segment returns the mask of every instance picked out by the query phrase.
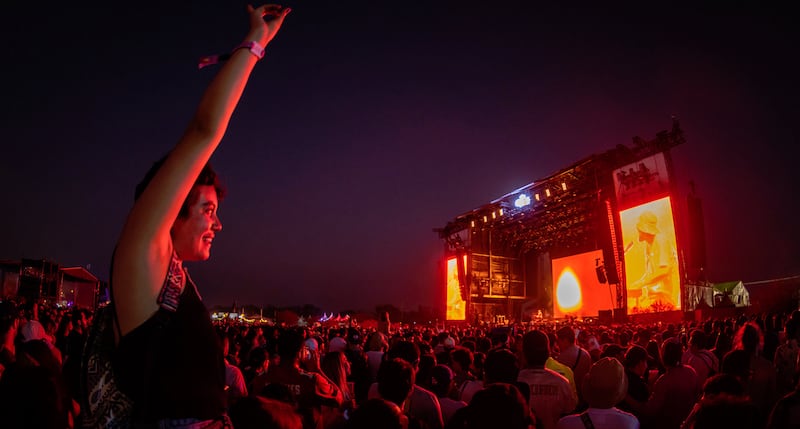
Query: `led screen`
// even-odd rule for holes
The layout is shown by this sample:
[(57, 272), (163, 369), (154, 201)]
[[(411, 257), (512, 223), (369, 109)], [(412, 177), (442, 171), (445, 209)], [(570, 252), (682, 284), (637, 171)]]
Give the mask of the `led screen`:
[(553, 314), (555, 318), (569, 317), (597, 317), (599, 310), (611, 310), (614, 306), (609, 285), (600, 283), (596, 270), (598, 263), (602, 265), (603, 257), (601, 249), (593, 251), (552, 260), (553, 284), (554, 297), (553, 302), (554, 309)]
[(663, 153), (659, 153), (652, 156), (644, 158), (613, 171), (617, 204), (621, 208), (625, 209), (653, 199), (668, 194), (669, 178), (666, 160)]
[[(458, 274), (457, 259), (454, 257), (447, 260), (446, 287), (447, 292), (446, 297), (446, 320), (466, 320), (466, 302), (462, 299), (459, 285)], [(466, 254), (464, 257), (464, 263), (466, 267)]]
[(676, 236), (670, 198), (666, 197), (619, 212), (624, 245), (624, 257), (627, 300), (628, 314), (647, 312), (667, 311), (680, 309), (680, 278), (676, 244)]

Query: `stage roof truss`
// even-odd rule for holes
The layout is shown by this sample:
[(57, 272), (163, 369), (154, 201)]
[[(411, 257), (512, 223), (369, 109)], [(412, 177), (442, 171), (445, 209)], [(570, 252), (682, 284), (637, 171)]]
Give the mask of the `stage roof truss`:
[[(568, 248), (582, 245), (592, 238), (596, 224), (597, 204), (606, 197), (600, 192), (611, 185), (611, 171), (641, 159), (669, 149), (686, 141), (677, 119), (673, 117), (672, 130), (657, 133), (656, 138), (649, 141), (635, 136), (632, 147), (620, 144), (604, 153), (590, 156), (556, 173), (517, 189), (485, 205), (458, 216), (441, 228), (434, 229), (453, 251), (469, 247), (461, 237), (466, 230), (475, 234), (488, 228), (501, 245), (519, 252), (526, 252), (532, 250), (545, 251), (554, 247)], [(530, 204), (523, 207), (516, 207), (513, 202), (524, 192), (530, 199)]]

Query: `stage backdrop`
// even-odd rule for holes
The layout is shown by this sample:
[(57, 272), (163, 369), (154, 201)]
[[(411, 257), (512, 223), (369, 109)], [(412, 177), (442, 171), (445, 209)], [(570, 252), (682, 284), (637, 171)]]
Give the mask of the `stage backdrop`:
[(588, 317), (598, 317), (599, 310), (609, 310), (613, 308), (615, 300), (612, 289), (608, 284), (603, 284), (599, 282), (596, 269), (598, 261), (603, 264), (603, 250), (592, 251), (552, 260), (553, 286), (554, 293), (553, 306), (553, 314), (557, 319), (568, 316), (581, 318)]

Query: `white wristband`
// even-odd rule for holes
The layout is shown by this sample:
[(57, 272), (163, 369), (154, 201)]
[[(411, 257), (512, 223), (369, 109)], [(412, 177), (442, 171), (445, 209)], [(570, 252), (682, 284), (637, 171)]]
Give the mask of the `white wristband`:
[(265, 52), (265, 48), (255, 41), (245, 41), (232, 50), (235, 51), (242, 48), (246, 48), (254, 55), (259, 59), (263, 58)]
[(229, 53), (206, 56), (201, 58), (198, 64), (199, 69), (215, 64), (227, 61), (235, 51), (241, 48), (246, 48), (259, 59), (263, 58), (265, 52), (265, 48), (255, 41), (245, 41), (236, 47)]

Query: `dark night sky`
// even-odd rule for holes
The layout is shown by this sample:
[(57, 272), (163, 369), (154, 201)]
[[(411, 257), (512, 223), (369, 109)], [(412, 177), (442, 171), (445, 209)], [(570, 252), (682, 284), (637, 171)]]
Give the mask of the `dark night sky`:
[[(459, 215), (588, 156), (671, 127), (671, 114), (679, 117), (688, 142), (672, 150), (678, 184), (685, 193), (694, 179), (705, 210), (709, 279), (754, 281), (800, 274), (800, 224), (798, 220), (797, 128), (800, 105), (797, 14), (777, 6), (680, 7), (675, 1), (645, 6), (542, 7), (520, 2), (361, 2), (323, 0), (285, 3), (294, 9), (253, 74), (223, 142), (211, 160), (230, 191), (219, 212), (225, 227), (215, 242), (211, 261), (189, 267), (210, 305), (233, 302), (284, 305), (314, 303), (325, 310), (368, 309), (387, 302), (407, 310), (433, 303), (444, 246), (433, 230)], [(14, 0), (2, 13), (2, 142), (0, 181), (5, 184), (0, 215), (0, 259), (49, 258), (67, 266), (91, 264), (91, 271), (107, 281), (110, 255), (141, 175), (178, 140), (215, 68), (197, 71), (196, 60), (203, 55), (227, 51), (241, 41), (248, 27), (244, 1), (136, 2), (36, 4)]]

